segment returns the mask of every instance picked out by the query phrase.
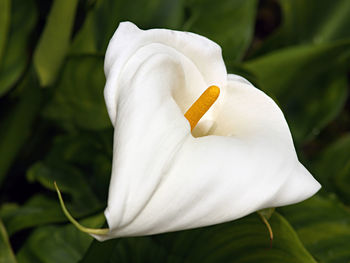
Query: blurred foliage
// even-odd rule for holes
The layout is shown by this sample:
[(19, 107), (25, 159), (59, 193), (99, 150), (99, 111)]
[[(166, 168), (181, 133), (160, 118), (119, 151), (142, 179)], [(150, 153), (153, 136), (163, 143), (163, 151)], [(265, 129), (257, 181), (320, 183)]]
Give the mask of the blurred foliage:
[(6, 4), (4, 3), (0, 5), (7, 5), (7, 7), (1, 8), (2, 12), (1, 19), (5, 20), (7, 16), (7, 21), (3, 21), (1, 33), (0, 56), (0, 95), (4, 95), (8, 90), (14, 87), (30, 62), (29, 59), (32, 46), (30, 44), (30, 37), (34, 30), (37, 20), (37, 8), (33, 0), (26, 1), (20, 0), (3, 0), (0, 2), (9, 2)]
[(11, 263), (15, 263), (16, 261), (15, 255), (14, 255), (10, 244), (8, 238), (8, 234), (7, 236), (6, 230), (2, 222), (0, 220), (0, 248), (1, 262)]
[(284, 112), (289, 113), (287, 116), (295, 142), (299, 144), (306, 140), (310, 140), (316, 134), (326, 125), (337, 116), (344, 106), (347, 98), (348, 87), (347, 74), (348, 51), (350, 47), (350, 39), (349, 41), (333, 42), (331, 44), (307, 45), (302, 45), (290, 47), (270, 53), (249, 61), (244, 64), (245, 68), (253, 73), (256, 81), (262, 90), (276, 99)]
[(34, 56), (34, 64), (37, 71), (42, 86), (47, 86), (52, 84), (64, 60), (70, 42), (70, 38), (73, 27), (77, 4), (78, 4), (78, 0), (63, 0), (59, 1), (54, 1), (47, 19), (45, 27), (36, 48)]
[(103, 253), (107, 253), (105, 262), (213, 262), (260, 262), (301, 262), (299, 263), (308, 262), (313, 263), (315, 262), (311, 255), (305, 249), (294, 231), (287, 221), (277, 213), (273, 213), (270, 222), (275, 232), (276, 238), (270, 248), (270, 241), (265, 227), (261, 222), (257, 214), (254, 214), (232, 222), (204, 228), (159, 235), (154, 236), (147, 238), (142, 237), (108, 241), (110, 244), (102, 244), (92, 245), (82, 263), (95, 262), (99, 260), (100, 252), (95, 253), (91, 250), (99, 250), (106, 245), (107, 249)]
[[(66, 262), (256, 262), (350, 262), (350, 141), (349, 61), (350, 55), (350, 2), (346, 0), (329, 1), (325, 0), (224, 0), (215, 2), (206, 0), (84, 0), (0, 0), (0, 233), (0, 262), (33, 262), (37, 263)], [(108, 43), (119, 23), (126, 19), (145, 29), (157, 27), (191, 31), (208, 37), (222, 46), (223, 54), (229, 72), (242, 74), (276, 101), (282, 109), (292, 131), (298, 153), (304, 164), (324, 186), (315, 197), (298, 204), (276, 209), (269, 219), (275, 237), (271, 245), (267, 229), (256, 213), (235, 221), (210, 227), (146, 237), (116, 239), (100, 243), (74, 228), (63, 215), (53, 189), (53, 181), (57, 181), (74, 216), (87, 226), (98, 227), (104, 224), (103, 210), (106, 204), (111, 165), (113, 129), (108, 118), (103, 98), (104, 77), (103, 70), (103, 58)]]
[(188, 8), (193, 12), (189, 18), (185, 23), (182, 29), (195, 32), (199, 34), (207, 36), (219, 44), (222, 48), (223, 56), (226, 61), (239, 61), (243, 56), (246, 49), (248, 48), (253, 37), (253, 34), (257, 3), (257, 0), (225, 0), (216, 2), (209, 0), (202, 0), (198, 1), (192, 1)]
[(92, 130), (100, 130), (110, 127), (110, 122), (104, 102), (103, 93), (103, 85), (101, 85), (105, 80), (103, 70), (103, 57), (95, 55), (81, 55), (77, 56), (72, 56), (67, 60), (62, 72), (61, 76), (57, 83), (55, 93), (51, 103), (47, 105), (47, 107), (44, 112), (45, 116), (59, 123), (67, 129), (71, 129), (78, 128)]
[(317, 195), (297, 205), (281, 208), (282, 213), (287, 217), (306, 247), (319, 262), (348, 262), (350, 257), (350, 252), (349, 248), (350, 240), (350, 212), (349, 208), (343, 205), (335, 196), (331, 195), (323, 196)]

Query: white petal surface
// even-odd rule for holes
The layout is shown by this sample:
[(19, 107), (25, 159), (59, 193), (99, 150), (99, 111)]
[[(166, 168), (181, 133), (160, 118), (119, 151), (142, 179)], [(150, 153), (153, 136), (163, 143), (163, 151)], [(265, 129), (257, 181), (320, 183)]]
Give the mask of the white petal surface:
[[(106, 54), (105, 63), (105, 73), (107, 78), (107, 82), (105, 88), (105, 99), (108, 111), (113, 125), (115, 124), (116, 112), (116, 104), (119, 91), (119, 82), (120, 74), (127, 61), (141, 48), (154, 44), (158, 44), (158, 47), (163, 46), (169, 50), (172, 49), (179, 54), (188, 60), (197, 68), (206, 87), (204, 89), (211, 85), (217, 85), (221, 87), (225, 85), (226, 77), (226, 69), (222, 59), (221, 50), (220, 46), (206, 38), (192, 33), (167, 30), (163, 29), (140, 30), (133, 24), (129, 22), (122, 22), (119, 26), (114, 35), (110, 41)], [(186, 93), (179, 93), (177, 98), (182, 104), (190, 106), (193, 101), (205, 90), (193, 87)]]
[[(215, 224), (236, 219), (260, 209), (294, 203), (306, 199), (318, 191), (320, 185), (298, 161), (288, 126), (281, 111), (271, 99), (244, 79), (235, 75), (227, 75), (221, 56), (221, 50), (217, 45), (205, 38), (192, 34), (159, 29), (146, 31), (142, 31), (130, 23), (122, 23), (111, 40), (106, 57), (105, 69), (107, 78), (105, 97), (111, 119), (115, 126), (113, 166), (107, 208), (105, 212), (110, 230), (108, 236), (96, 237), (101, 240), (123, 236), (134, 236), (161, 233)], [(209, 135), (195, 138), (191, 133), (189, 124), (182, 114), (210, 84), (217, 84), (221, 90), (220, 99), (205, 117), (197, 129), (196, 135)]]

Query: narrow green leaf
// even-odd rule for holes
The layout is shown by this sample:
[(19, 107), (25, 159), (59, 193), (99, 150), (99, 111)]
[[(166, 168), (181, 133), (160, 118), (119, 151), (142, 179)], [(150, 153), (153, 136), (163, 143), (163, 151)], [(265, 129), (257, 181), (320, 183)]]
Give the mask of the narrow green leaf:
[(1, 220), (0, 221), (0, 263), (15, 263), (17, 262), (12, 250), (7, 234), (6, 230)]
[[(10, 26), (7, 39), (2, 52), (3, 55), (0, 61), (0, 96), (6, 93), (22, 75), (29, 61), (28, 60), (30, 54), (29, 50), (30, 36), (37, 20), (37, 11), (33, 0), (28, 0), (24, 1), (20, 0), (12, 0), (11, 7), (10, 22)], [(0, 42), (6, 40), (1, 38)]]
[(15, 159), (17, 154), (30, 135), (34, 122), (41, 109), (43, 98), (42, 94), (37, 84), (34, 73), (31, 70), (18, 88), (22, 90), (19, 101), (1, 121), (0, 138), (1, 138), (0, 143), (0, 186), (3, 181), (9, 168)]
[(34, 64), (39, 76), (40, 82), (42, 86), (46, 86), (50, 85), (54, 82), (62, 64), (69, 46), (71, 34), (73, 28), (76, 9), (79, 0), (55, 0), (52, 7), (45, 27), (34, 55)]
[(0, 66), (2, 63), (3, 52), (7, 41), (9, 28), (10, 24), (11, 10), (11, 0), (0, 0)]
[(342, 205), (335, 197), (323, 197), (319, 195), (296, 205), (281, 208), (282, 213), (283, 213), (296, 230), (303, 243), (306, 247), (319, 262), (330, 263), (341, 263), (350, 261), (350, 210)]

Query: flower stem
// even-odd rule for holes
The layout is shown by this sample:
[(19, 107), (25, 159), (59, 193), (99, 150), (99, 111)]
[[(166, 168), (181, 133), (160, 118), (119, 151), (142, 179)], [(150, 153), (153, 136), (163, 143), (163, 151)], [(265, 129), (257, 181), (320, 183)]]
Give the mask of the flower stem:
[(269, 233), (270, 241), (270, 246), (272, 249), (272, 244), (274, 237), (273, 232), (271, 226), (268, 221), (266, 217), (259, 211), (257, 212), (263, 222), (267, 228)]
[(82, 226), (79, 222), (74, 219), (67, 209), (65, 205), (60, 191), (55, 181), (54, 184), (56, 191), (57, 192), (61, 207), (65, 215), (68, 219), (75, 227), (81, 231), (89, 234), (100, 235), (106, 235), (109, 231), (109, 229), (107, 228), (97, 229), (93, 228), (89, 228)]

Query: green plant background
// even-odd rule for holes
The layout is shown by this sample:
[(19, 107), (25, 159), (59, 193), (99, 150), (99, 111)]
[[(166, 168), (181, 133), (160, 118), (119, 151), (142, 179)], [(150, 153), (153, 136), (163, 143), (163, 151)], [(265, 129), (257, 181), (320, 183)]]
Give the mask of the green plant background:
[[(282, 262), (301, 262), (350, 263), (350, 123), (349, 81), (350, 49), (350, 0), (263, 0), (136, 0), (132, 1), (122, 0), (0, 0), (0, 262), (70, 263), (105, 262)], [(104, 82), (103, 65), (104, 54), (109, 40), (119, 23), (125, 20), (131, 21), (144, 29), (157, 27), (196, 32), (214, 40), (222, 46), (224, 58), (229, 72), (243, 75), (274, 99), (282, 109), (290, 126), (299, 158), (322, 184), (323, 188), (317, 195), (299, 204), (278, 208), (269, 219), (275, 237), (271, 245), (266, 227), (256, 213), (235, 221), (210, 227), (146, 237), (122, 238), (100, 243), (74, 228), (67, 220), (61, 211), (52, 182), (57, 180), (71, 213), (82, 223), (91, 227), (100, 227), (104, 225), (103, 211), (106, 205), (111, 165), (113, 130), (108, 118), (103, 99)]]

